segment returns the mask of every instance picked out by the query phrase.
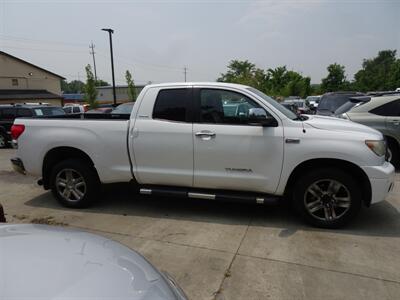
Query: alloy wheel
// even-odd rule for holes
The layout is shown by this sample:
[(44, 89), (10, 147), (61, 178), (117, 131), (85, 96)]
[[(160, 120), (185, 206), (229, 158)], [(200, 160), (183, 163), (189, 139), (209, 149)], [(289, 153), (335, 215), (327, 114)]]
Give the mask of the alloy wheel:
[(304, 204), (308, 213), (314, 218), (325, 221), (333, 221), (340, 218), (350, 209), (351, 203), (351, 196), (349, 191), (345, 185), (333, 179), (322, 179), (324, 180), (319, 180), (310, 185), (306, 190), (304, 196)]
[(80, 173), (73, 169), (63, 169), (57, 174), (56, 179), (56, 186), (57, 190), (61, 197), (68, 201), (74, 202), (79, 201), (85, 196), (86, 192), (86, 183), (83, 177)]

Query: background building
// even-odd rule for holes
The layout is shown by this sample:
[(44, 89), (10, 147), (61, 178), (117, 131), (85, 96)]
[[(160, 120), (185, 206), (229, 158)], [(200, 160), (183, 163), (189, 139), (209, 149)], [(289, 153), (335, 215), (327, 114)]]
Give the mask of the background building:
[[(97, 100), (98, 100), (100, 104), (111, 103), (113, 103), (113, 90), (112, 86), (103, 86), (101, 87), (96, 87), (96, 88), (98, 92)], [(116, 95), (117, 103), (129, 102), (130, 101), (128, 95), (128, 86), (126, 85), (118, 85), (120, 86), (116, 86)], [(136, 91), (136, 95), (138, 95), (144, 87), (146, 85), (137, 85), (136, 87), (135, 85)]]
[(0, 50), (0, 104), (19, 103), (48, 103), (56, 105), (63, 105), (63, 98), (61, 95), (61, 80), (65, 78), (61, 76), (21, 59), (4, 52)]

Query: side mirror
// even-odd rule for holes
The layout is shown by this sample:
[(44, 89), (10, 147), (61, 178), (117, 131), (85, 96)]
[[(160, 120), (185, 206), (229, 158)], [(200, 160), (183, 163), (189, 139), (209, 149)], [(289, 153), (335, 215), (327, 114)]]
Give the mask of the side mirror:
[(252, 108), (250, 109), (249, 110), (248, 117), (249, 125), (261, 126), (266, 127), (276, 127), (278, 126), (278, 122), (272, 116), (268, 116), (265, 110), (261, 108)]

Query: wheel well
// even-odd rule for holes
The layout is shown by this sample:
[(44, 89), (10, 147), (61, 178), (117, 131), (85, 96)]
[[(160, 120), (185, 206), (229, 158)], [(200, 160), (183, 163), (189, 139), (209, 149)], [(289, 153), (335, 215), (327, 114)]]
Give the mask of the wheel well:
[(350, 162), (344, 160), (336, 159), (313, 159), (304, 162), (298, 165), (292, 172), (290, 176), (286, 185), (285, 193), (285, 197), (290, 198), (292, 193), (293, 188), (296, 181), (301, 175), (311, 170), (312, 169), (328, 167), (332, 167), (344, 170), (349, 173), (353, 175), (354, 177), (362, 187), (362, 193), (363, 201), (366, 206), (369, 206), (371, 201), (371, 187), (370, 182), (368, 177), (362, 169), (358, 166)]
[(90, 157), (83, 151), (76, 148), (70, 147), (58, 147), (54, 148), (47, 152), (44, 158), (42, 169), (42, 175), (43, 185), (45, 189), (50, 189), (50, 177), (52, 169), (56, 164), (62, 161), (67, 159), (76, 158), (86, 162), (94, 168), (94, 164)]
[(385, 135), (385, 139), (387, 140), (388, 144), (390, 144), (395, 145), (398, 150), (400, 146), (397, 140), (394, 138), (390, 136)]

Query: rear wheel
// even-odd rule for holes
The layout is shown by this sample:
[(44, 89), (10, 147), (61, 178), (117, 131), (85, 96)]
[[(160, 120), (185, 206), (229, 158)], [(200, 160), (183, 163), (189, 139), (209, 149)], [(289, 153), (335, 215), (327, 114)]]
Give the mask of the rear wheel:
[(339, 169), (333, 168), (311, 170), (296, 182), (293, 197), (295, 208), (306, 221), (316, 227), (329, 228), (338, 228), (344, 225), (348, 222), (353, 219), (361, 207), (361, 191), (359, 186), (351, 175)]
[(53, 194), (60, 203), (64, 206), (74, 208), (81, 208), (89, 206), (92, 202), (96, 198), (100, 183), (95, 169), (84, 161), (77, 159), (68, 159), (57, 164), (53, 169), (51, 173), (50, 182), (51, 189)]

